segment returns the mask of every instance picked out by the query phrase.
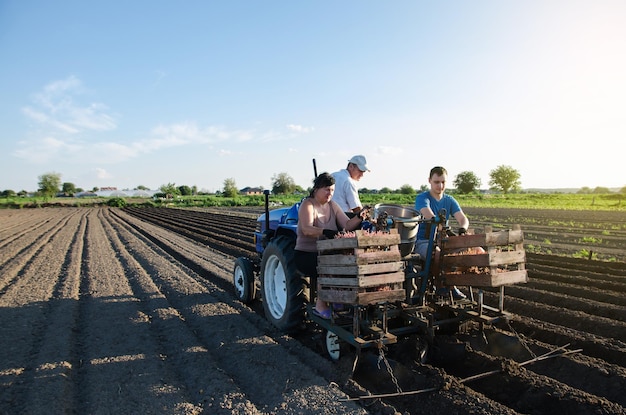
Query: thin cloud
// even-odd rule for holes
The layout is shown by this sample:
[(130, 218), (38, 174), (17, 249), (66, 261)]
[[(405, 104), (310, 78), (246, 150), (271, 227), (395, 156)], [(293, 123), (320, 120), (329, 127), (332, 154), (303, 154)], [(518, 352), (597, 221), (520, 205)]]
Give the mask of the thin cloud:
[(106, 169), (100, 168), (96, 168), (95, 170), (95, 174), (98, 179), (107, 179), (112, 178), (112, 176)]
[(314, 131), (314, 127), (306, 127), (301, 125), (293, 124), (289, 124), (285, 127), (287, 127), (287, 129), (293, 132), (300, 133), (310, 133)]
[(82, 82), (77, 77), (70, 77), (66, 79), (53, 82), (45, 86), (41, 92), (34, 95), (31, 105), (22, 108), (23, 114), (44, 127), (48, 127), (61, 133), (74, 134), (86, 131), (107, 131), (115, 129), (117, 125), (114, 117), (108, 113), (108, 107), (102, 103), (94, 102), (86, 104), (81, 103), (78, 98), (83, 94)]
[(13, 152), (13, 155), (19, 158), (27, 160), (34, 163), (42, 163), (57, 157), (62, 158), (65, 160), (73, 156), (80, 151), (81, 146), (77, 144), (58, 139), (52, 136), (47, 136), (33, 142), (23, 143), (22, 147)]
[(401, 155), (405, 152), (404, 151), (401, 147), (385, 146), (377, 146), (376, 149), (377, 153), (385, 155), (390, 155), (394, 156), (397, 155)]
[[(265, 132), (242, 129), (231, 129), (216, 125), (201, 127), (192, 121), (158, 125), (145, 135), (135, 140), (115, 139), (97, 142), (94, 138), (97, 133), (118, 129), (116, 119), (105, 104), (98, 102), (83, 102), (86, 91), (81, 80), (73, 76), (64, 79), (49, 83), (38, 93), (33, 95), (31, 104), (22, 108), (22, 114), (34, 123), (34, 128), (28, 133), (29, 139), (20, 141), (19, 146), (12, 154), (17, 157), (36, 164), (60, 159), (65, 162), (80, 163), (97, 159), (99, 163), (107, 164), (123, 162), (155, 152), (178, 147), (198, 145), (211, 147), (220, 143), (239, 143), (276, 141), (289, 139), (291, 135), (270, 130)], [(290, 124), (287, 129), (298, 134), (310, 132), (313, 128)], [(223, 157), (233, 153), (225, 148), (220, 153)]]

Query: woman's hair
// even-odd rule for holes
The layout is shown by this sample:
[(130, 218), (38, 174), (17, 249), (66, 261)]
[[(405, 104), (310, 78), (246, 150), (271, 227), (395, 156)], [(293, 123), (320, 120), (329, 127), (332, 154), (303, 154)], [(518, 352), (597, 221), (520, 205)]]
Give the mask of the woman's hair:
[(314, 179), (313, 183), (313, 187), (310, 192), (309, 197), (313, 197), (315, 190), (326, 187), (331, 186), (335, 184), (335, 179), (330, 173), (325, 172), (320, 174)]

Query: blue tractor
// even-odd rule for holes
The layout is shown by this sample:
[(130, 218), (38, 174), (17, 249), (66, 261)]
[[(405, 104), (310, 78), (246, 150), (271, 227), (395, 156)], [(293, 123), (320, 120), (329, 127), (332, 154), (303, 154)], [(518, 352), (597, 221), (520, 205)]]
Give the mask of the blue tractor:
[(268, 320), (284, 333), (291, 333), (302, 327), (306, 305), (309, 301), (309, 279), (297, 272), (294, 259), (294, 251), (298, 218), (299, 202), (290, 207), (269, 210), (269, 191), (265, 190), (265, 212), (257, 220), (257, 227), (254, 234), (254, 239), (257, 257), (253, 258), (240, 257), (236, 260), (233, 274), (235, 290), (238, 299), (244, 303), (249, 304), (256, 298), (256, 275), (259, 276), (261, 294), (265, 314)]

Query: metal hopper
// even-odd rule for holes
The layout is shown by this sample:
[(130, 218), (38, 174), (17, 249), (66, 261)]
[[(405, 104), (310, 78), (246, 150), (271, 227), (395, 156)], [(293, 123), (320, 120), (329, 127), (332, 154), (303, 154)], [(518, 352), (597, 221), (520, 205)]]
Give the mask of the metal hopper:
[(374, 206), (374, 212), (373, 219), (378, 222), (383, 221), (387, 221), (387, 227), (397, 229), (401, 237), (400, 252), (403, 257), (411, 254), (413, 250), (417, 234), (419, 221), (422, 219), (421, 214), (415, 209), (392, 204), (378, 204)]

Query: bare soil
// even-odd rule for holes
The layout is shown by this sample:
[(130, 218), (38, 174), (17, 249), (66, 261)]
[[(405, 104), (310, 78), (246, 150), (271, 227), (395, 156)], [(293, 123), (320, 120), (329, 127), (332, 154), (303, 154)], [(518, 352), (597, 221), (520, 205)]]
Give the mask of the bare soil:
[[(155, 414), (414, 414), (437, 413), (462, 414), (626, 414), (626, 264), (528, 253), (529, 283), (506, 288), (505, 308), (514, 314), (508, 324), (486, 330), (484, 339), (470, 324), (453, 340), (463, 343), (466, 351), (463, 361), (437, 360), (418, 365), (413, 359), (409, 343), (390, 347), (387, 353), (400, 390), (420, 392), (379, 399), (355, 399), (366, 394), (392, 393), (398, 390), (387, 371), (378, 369), (376, 357), (364, 359), (353, 377), (350, 353), (335, 364), (328, 359), (322, 347), (323, 332), (312, 323), (292, 337), (279, 333), (266, 321), (258, 301), (249, 307), (235, 300), (231, 282), (235, 258), (254, 255), (252, 235), (258, 210), (189, 210), (173, 209), (85, 207), (0, 210), (0, 413)], [(478, 224), (507, 226), (516, 219), (485, 211), (472, 212)], [(579, 251), (585, 232), (560, 225), (557, 233), (583, 236), (561, 240), (562, 250)], [(559, 347), (578, 352), (529, 364), (523, 363)], [(618, 237), (605, 247), (608, 256), (625, 251), (625, 242)], [(539, 242), (547, 232), (538, 225), (534, 231)], [(540, 219), (544, 211), (523, 211)], [(489, 372), (494, 374), (475, 379), (471, 376)]]

